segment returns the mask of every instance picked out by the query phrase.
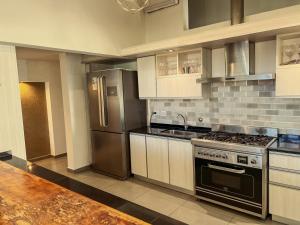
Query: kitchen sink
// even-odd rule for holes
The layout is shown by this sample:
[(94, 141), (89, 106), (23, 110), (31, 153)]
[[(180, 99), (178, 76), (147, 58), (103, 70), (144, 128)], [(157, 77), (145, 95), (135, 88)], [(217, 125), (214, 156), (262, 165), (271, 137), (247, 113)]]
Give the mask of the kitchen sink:
[(181, 130), (164, 130), (160, 132), (163, 135), (173, 136), (180, 137), (198, 137), (199, 135), (198, 133), (189, 131)]

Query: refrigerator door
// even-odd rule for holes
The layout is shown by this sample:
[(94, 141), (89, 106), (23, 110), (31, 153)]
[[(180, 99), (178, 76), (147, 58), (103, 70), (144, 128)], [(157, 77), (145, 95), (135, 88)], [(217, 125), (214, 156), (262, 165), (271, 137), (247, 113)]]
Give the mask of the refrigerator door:
[(123, 95), (122, 74), (122, 70), (108, 70), (106, 71), (93, 72), (88, 74), (88, 84), (89, 106), (91, 129), (95, 130), (113, 132), (119, 133), (123, 132), (124, 128), (124, 108)]
[(116, 133), (103, 132), (97, 131), (92, 131), (93, 158), (92, 168), (106, 174), (122, 179), (126, 179), (129, 175), (128, 148), (128, 136), (124, 133), (120, 134)]

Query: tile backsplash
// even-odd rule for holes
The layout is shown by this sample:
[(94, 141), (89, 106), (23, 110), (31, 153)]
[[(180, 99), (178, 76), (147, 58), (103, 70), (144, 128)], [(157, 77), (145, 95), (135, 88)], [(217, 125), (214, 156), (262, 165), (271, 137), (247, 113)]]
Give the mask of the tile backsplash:
[[(300, 134), (300, 98), (283, 98), (275, 97), (275, 81), (271, 80), (264, 81), (241, 81), (221, 83), (213, 83), (211, 87), (211, 97), (203, 99), (172, 99), (168, 100), (164, 99), (155, 99), (149, 100), (149, 107), (150, 112), (156, 111), (157, 115), (153, 117), (153, 122), (164, 123), (179, 124), (183, 123), (181, 118), (177, 118), (177, 112), (187, 116), (188, 125), (204, 126), (208, 127), (212, 124), (223, 124), (242, 125), (264, 127), (270, 127), (279, 128), (281, 133), (289, 133)], [(203, 122), (199, 122), (199, 118), (203, 118)]]

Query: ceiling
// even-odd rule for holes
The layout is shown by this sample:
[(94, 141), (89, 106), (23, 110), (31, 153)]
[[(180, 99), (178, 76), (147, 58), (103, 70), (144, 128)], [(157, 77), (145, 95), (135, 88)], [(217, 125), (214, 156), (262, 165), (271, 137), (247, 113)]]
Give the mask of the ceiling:
[(27, 48), (21, 47), (17, 47), (16, 50), (17, 57), (18, 59), (29, 60), (34, 60), (51, 61), (59, 61), (59, 52), (46, 50), (38, 49)]

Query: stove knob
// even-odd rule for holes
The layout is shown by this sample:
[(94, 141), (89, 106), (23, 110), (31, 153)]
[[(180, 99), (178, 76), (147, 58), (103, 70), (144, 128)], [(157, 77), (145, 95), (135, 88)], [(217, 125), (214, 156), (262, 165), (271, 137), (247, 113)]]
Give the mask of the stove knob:
[(219, 153), (217, 156), (216, 154), (216, 158), (221, 158), (221, 155)]
[(257, 163), (256, 159), (252, 159), (251, 162), (251, 164), (257, 164)]
[(222, 155), (223, 160), (224, 159), (228, 159), (228, 157), (225, 153), (224, 155)]

